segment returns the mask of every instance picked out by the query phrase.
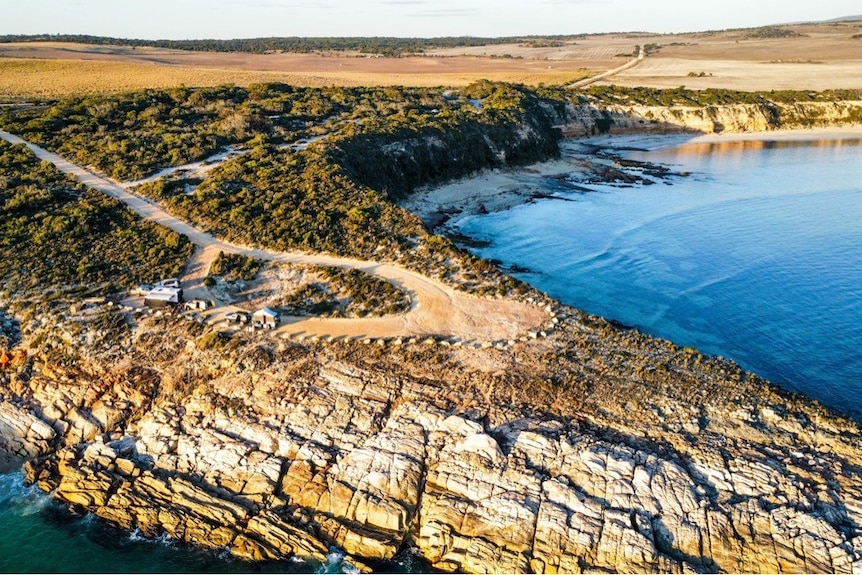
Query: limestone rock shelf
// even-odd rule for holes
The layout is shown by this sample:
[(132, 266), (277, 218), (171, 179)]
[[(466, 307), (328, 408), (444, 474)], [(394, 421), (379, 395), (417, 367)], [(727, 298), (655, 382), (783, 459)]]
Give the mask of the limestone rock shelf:
[[(66, 502), (120, 526), (231, 552), (252, 561), (296, 556), (323, 559), (331, 545), (344, 550), (358, 565), (412, 548), (438, 569), (471, 572), (689, 571), (770, 572), (850, 572), (862, 569), (862, 454), (859, 427), (802, 398), (787, 395), (726, 361), (702, 356), (563, 308), (557, 330), (548, 338), (516, 343), (505, 350), (319, 343), (307, 345), (260, 338), (232, 350), (203, 350), (190, 343), (142, 368), (144, 348), (176, 342), (185, 326), (183, 318), (152, 318), (145, 344), (124, 350), (125, 360), (89, 353), (87, 368), (61, 368), (34, 353), (29, 372), (7, 376), (0, 411), (4, 447), (32, 460), (26, 467), (30, 479)], [(273, 359), (263, 366), (242, 361), (254, 345)]]

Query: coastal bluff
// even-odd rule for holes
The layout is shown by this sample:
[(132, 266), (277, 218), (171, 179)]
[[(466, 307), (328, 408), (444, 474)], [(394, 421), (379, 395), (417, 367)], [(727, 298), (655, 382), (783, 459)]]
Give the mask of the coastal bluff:
[(811, 102), (799, 101), (790, 102), (770, 101), (768, 94), (764, 94), (762, 103), (724, 103), (708, 105), (699, 105), (694, 103), (667, 105), (649, 105), (637, 103), (618, 103), (586, 98), (581, 102), (570, 102), (565, 108), (565, 113), (558, 116), (558, 127), (566, 137), (590, 136), (600, 134), (699, 132), (707, 134), (765, 132), (783, 129), (824, 128), (862, 124), (862, 100), (815, 101)]
[[(75, 339), (51, 337), (66, 330), (62, 319), (21, 327), (34, 349), (2, 376), (0, 415), (5, 444), (27, 458), (26, 477), (68, 504), (121, 527), (229, 552), (252, 561), (292, 557), (323, 560), (331, 547), (341, 548), (358, 568), (409, 549), (439, 570), (465, 572), (858, 572), (862, 567), (862, 435), (858, 426), (805, 398), (785, 393), (725, 360), (707, 357), (565, 307), (556, 307), (545, 338), (528, 335), (502, 348), (472, 349), (424, 343), (294, 342), (259, 334), (233, 334), (220, 349), (205, 345), (207, 330), (190, 317), (153, 315), (138, 319), (129, 338), (110, 339), (94, 325), (80, 325)], [(56, 350), (81, 358), (73, 367), (58, 364)], [(120, 312), (104, 303), (105, 314)]]

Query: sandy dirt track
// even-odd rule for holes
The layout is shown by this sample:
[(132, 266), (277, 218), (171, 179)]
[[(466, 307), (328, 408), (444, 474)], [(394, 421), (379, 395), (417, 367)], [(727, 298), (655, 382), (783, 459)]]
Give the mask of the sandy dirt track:
[[(25, 144), (38, 158), (51, 162), (62, 171), (72, 175), (84, 184), (121, 201), (140, 216), (187, 236), (197, 247), (183, 280), (187, 297), (211, 297), (202, 283), (211, 262), (220, 252), (244, 254), (261, 260), (354, 268), (381, 277), (406, 291), (412, 299), (411, 309), (407, 313), (376, 318), (351, 319), (285, 318), (277, 331), (281, 334), (341, 338), (373, 338), (436, 335), (455, 338), (466, 343), (479, 343), (516, 338), (538, 328), (543, 321), (548, 319), (547, 313), (534, 306), (510, 300), (481, 299), (458, 292), (446, 285), (413, 271), (393, 265), (320, 254), (286, 253), (242, 246), (222, 241), (188, 223), (173, 217), (152, 201), (132, 193), (121, 185), (7, 132), (0, 130), (0, 138), (14, 144)], [(213, 318), (220, 319), (231, 308), (219, 308)]]
[(640, 64), (645, 59), (645, 50), (642, 44), (638, 49), (638, 55), (628, 62), (618, 67), (589, 78), (578, 81), (567, 87), (571, 88), (581, 88), (616, 75), (626, 70), (628, 70)]

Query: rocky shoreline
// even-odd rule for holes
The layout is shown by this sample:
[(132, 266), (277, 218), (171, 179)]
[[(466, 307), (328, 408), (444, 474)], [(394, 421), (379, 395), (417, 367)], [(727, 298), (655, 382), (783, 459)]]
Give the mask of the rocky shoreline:
[(119, 526), (230, 552), (249, 561), (291, 557), (322, 559), (331, 545), (343, 550), (358, 568), (410, 548), (439, 570), (471, 572), (692, 571), (701, 572), (853, 571), (862, 568), (862, 456), (860, 427), (805, 399), (785, 393), (736, 367), (561, 306), (548, 338), (517, 342), (506, 349), (470, 349), (428, 345), (298, 344), (261, 335), (247, 336), (220, 350), (200, 346), (206, 328), (193, 318), (153, 316), (138, 321), (130, 337), (102, 351), (80, 346), (77, 367), (62, 367), (38, 350), (7, 372), (0, 412), (5, 441), (31, 460), (25, 467), (28, 479), (73, 506)]
[[(399, 202), (400, 206), (420, 216), (429, 229), (454, 237), (460, 244), (469, 246), (472, 239), (458, 236), (457, 222), (467, 216), (504, 211), (520, 205), (549, 197), (542, 184), (542, 180), (555, 179), (570, 191), (591, 192), (590, 184), (626, 185), (637, 182), (654, 183), (670, 176), (678, 176), (662, 166), (626, 160), (612, 150), (619, 148), (651, 146), (724, 144), (731, 145), (741, 142), (792, 142), (797, 141), (855, 139), (862, 138), (862, 126), (803, 129), (788, 129), (752, 132), (709, 133), (672, 131), (635, 135), (626, 133), (588, 138), (576, 138), (562, 142), (562, 159), (536, 163), (521, 169), (494, 169), (438, 187), (421, 189)], [(570, 177), (572, 172), (586, 173), (585, 181), (573, 182)]]
[[(24, 459), (27, 479), (74, 508), (122, 528), (229, 552), (250, 562), (295, 557), (322, 561), (332, 546), (342, 550), (358, 569), (410, 550), (439, 570), (458, 572), (862, 572), (862, 432), (859, 425), (806, 398), (780, 390), (729, 361), (706, 356), (547, 300), (532, 302), (550, 314), (541, 334), (531, 333), (497, 346), (458, 346), (435, 338), (362, 341), (294, 341), (259, 332), (207, 337), (219, 328), (203, 314), (136, 314), (104, 300), (91, 304), (84, 322), (78, 310), (54, 302), (49, 313), (33, 313), (12, 305), (16, 336), (8, 338), (0, 388), (0, 448), (12, 465)], [(500, 173), (488, 177), (487, 192), (458, 211), (502, 209), (525, 198)], [(557, 162), (538, 174), (546, 177), (566, 171)], [(466, 188), (454, 183), (449, 198), (456, 202)], [(427, 200), (431, 210), (450, 209), (443, 201)]]

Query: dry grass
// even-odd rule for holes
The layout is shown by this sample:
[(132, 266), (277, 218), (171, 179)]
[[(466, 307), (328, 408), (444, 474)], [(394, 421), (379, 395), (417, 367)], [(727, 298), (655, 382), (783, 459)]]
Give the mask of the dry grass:
[(860, 22), (843, 24), (787, 26), (799, 36), (775, 38), (760, 38), (745, 30), (712, 33), (657, 36), (645, 41), (662, 45), (661, 49), (638, 66), (616, 76), (606, 82), (628, 86), (646, 86), (660, 88), (672, 88), (684, 85), (689, 88), (724, 88), (753, 91), (777, 89), (862, 89), (862, 44), (852, 36), (862, 30)]
[(134, 63), (61, 60), (0, 59), (0, 99), (39, 98), (59, 97), (79, 94), (121, 92), (149, 88), (160, 88), (183, 85), (196, 86), (208, 86), (231, 83), (244, 84), (277, 79), (272, 72), (250, 72), (158, 66)]
[(521, 83), (532, 85), (570, 83), (591, 74), (587, 70), (549, 69), (492, 70), (471, 72), (466, 66), (463, 70), (428, 71), (424, 70), (358, 71), (350, 69), (343, 71), (327, 69), (288, 72), (272, 70), (248, 70), (116, 61), (92, 60), (0, 58), (0, 101), (6, 101), (30, 98), (49, 98), (91, 93), (114, 93), (150, 88), (164, 88), (182, 85), (191, 86), (210, 86), (227, 84), (244, 85), (260, 82), (283, 82), (300, 86), (377, 86), (396, 85), (421, 87), (442, 86), (463, 86), (480, 79)]
[(610, 79), (611, 83), (657, 87), (720, 87), (744, 90), (862, 88), (862, 41), (853, 38), (862, 31), (861, 23), (791, 26), (798, 36), (761, 39), (749, 31), (668, 35), (622, 34), (591, 36), (556, 47), (533, 47), (515, 44), (437, 50), (421, 57), (373, 58), (354, 53), (300, 54), (285, 53), (267, 54), (195, 52), (157, 48), (51, 43), (0, 44), (0, 100), (135, 90), (149, 87), (200, 86), (277, 81), (303, 86), (463, 86), (480, 78), (529, 84), (565, 84), (619, 66), (638, 44), (657, 44), (663, 47), (636, 67)]
[(210, 86), (226, 84), (246, 85), (259, 82), (283, 82), (300, 86), (374, 86), (397, 85), (422, 87), (437, 86), (463, 86), (480, 79), (522, 83), (531, 85), (571, 83), (590, 74), (585, 70), (549, 70), (545, 73), (528, 71), (474, 72), (453, 72), (436, 74), (399, 72), (384, 73), (345, 71), (296, 72), (258, 71), (157, 65), (130, 62), (71, 60), (12, 59), (0, 59), (0, 100), (14, 100), (24, 98), (49, 98), (91, 93), (114, 93), (150, 88), (164, 88), (182, 85), (191, 86)]
[[(803, 62), (774, 63), (770, 62), (727, 60), (695, 60), (679, 58), (649, 58), (640, 65), (610, 78), (603, 83), (627, 86), (645, 86), (657, 88), (675, 88), (681, 86), (693, 89), (722, 88), (748, 91), (793, 90), (862, 89), (862, 58), (854, 61), (826, 62), (819, 64)], [(690, 74), (699, 75), (694, 78)]]

